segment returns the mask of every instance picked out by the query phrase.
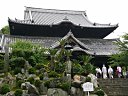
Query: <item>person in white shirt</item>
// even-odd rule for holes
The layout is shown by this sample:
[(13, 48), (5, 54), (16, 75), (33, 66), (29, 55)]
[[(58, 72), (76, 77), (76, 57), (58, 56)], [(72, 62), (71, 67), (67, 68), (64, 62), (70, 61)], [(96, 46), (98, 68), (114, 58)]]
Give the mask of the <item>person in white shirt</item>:
[(100, 78), (102, 73), (100, 68), (98, 67), (94, 70), (96, 70), (96, 77), (99, 78)]
[(105, 80), (107, 77), (107, 69), (103, 63), (102, 71), (103, 77)]
[(121, 75), (122, 69), (120, 66), (117, 66), (117, 70), (118, 78), (121, 78), (122, 74)]
[(111, 66), (109, 66), (108, 71), (109, 78), (113, 78), (113, 70)]

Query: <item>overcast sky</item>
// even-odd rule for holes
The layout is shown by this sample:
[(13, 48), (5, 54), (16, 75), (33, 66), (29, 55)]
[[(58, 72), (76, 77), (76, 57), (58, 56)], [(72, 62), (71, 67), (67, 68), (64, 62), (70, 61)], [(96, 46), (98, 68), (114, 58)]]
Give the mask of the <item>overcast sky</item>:
[(23, 19), (24, 15), (25, 6), (30, 7), (35, 7), (40, 8), (53, 9), (70, 10), (86, 11), (88, 18), (91, 22), (94, 22), (104, 24), (109, 24), (107, 23), (115, 24), (119, 23), (119, 27), (111, 34), (106, 38), (117, 38), (125, 33), (128, 33), (128, 27), (127, 29), (128, 23), (127, 25), (128, 17), (128, 0), (1, 0), (0, 3), (0, 29), (6, 25), (8, 25), (8, 17), (12, 19), (16, 19), (15, 18), (19, 19)]

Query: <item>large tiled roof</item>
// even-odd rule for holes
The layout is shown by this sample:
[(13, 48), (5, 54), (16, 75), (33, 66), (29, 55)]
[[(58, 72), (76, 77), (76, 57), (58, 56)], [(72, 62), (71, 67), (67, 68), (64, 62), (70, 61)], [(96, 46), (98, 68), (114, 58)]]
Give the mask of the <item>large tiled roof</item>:
[[(82, 38), (75, 38), (73, 34), (71, 33), (73, 32), (69, 32), (66, 36), (61, 39), (61, 40), (64, 39), (69, 40), (67, 39), (71, 38), (77, 43), (81, 46), (83, 47), (81, 48), (85, 50), (82, 52), (85, 52), (92, 55), (110, 55), (115, 54), (119, 52), (117, 45), (114, 43), (119, 39), (96, 39)], [(54, 48), (60, 45), (59, 44), (58, 42), (52, 46)], [(77, 48), (78, 51), (80, 49), (78, 48)], [(74, 49), (76, 50), (76, 48)]]
[(119, 39), (84, 39), (80, 38), (79, 40), (85, 44), (86, 44), (86, 47), (87, 45), (89, 49), (90, 47), (91, 53), (92, 51), (94, 55), (110, 55), (115, 54), (119, 52), (117, 45), (114, 43)]
[(10, 44), (14, 43), (18, 40), (22, 40), (20, 41), (24, 40), (29, 41), (33, 43), (39, 44), (44, 47), (47, 48), (52, 48), (58, 46), (58, 41), (60, 41), (60, 40), (72, 37), (73, 40), (81, 46), (83, 47), (79, 48), (81, 47), (76, 47), (72, 50), (78, 50), (76, 51), (80, 50), (88, 54), (95, 55), (99, 55), (103, 56), (115, 54), (119, 52), (117, 45), (114, 44), (114, 42), (118, 41), (115, 39), (90, 39), (84, 38), (86, 39), (80, 38), (75, 38), (71, 32), (70, 34), (68, 33), (65, 37), (61, 38), (57, 37), (58, 38), (54, 37), (35, 37), (21, 36), (5, 35), (0, 35), (1, 45), (2, 48), (1, 52), (4, 52), (4, 47), (7, 43), (8, 42)]
[(24, 36), (19, 36), (9, 35), (5, 35), (4, 37), (3, 46), (5, 46), (7, 42), (10, 44), (12, 44), (19, 40), (20, 41), (27, 41), (32, 42), (32, 43), (41, 45), (42, 47), (49, 48), (53, 43), (57, 42), (60, 38), (46, 37), (38, 37)]
[(77, 26), (90, 27), (104, 27), (102, 28), (107, 27), (117, 27), (117, 25), (103, 24), (93, 23), (89, 21), (85, 12), (86, 11), (78, 11), (68, 10), (64, 10), (48, 9), (36, 8), (30, 7), (26, 7), (26, 10), (24, 12), (24, 20), (19, 20), (17, 19), (13, 21), (13, 20), (11, 21), (15, 22), (29, 24), (44, 25), (57, 25), (63, 22), (69, 22)]

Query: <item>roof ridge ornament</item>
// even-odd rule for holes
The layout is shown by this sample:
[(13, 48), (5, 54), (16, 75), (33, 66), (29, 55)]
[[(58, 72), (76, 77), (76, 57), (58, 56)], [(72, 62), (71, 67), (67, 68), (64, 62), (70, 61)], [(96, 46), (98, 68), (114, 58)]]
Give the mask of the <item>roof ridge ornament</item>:
[(93, 25), (96, 26), (96, 23), (94, 21)]
[(29, 10), (29, 14), (31, 23), (34, 23), (34, 19), (33, 21), (31, 10)]
[(86, 10), (85, 10), (83, 14), (87, 17)]
[(68, 33), (68, 35), (72, 35), (73, 37), (73, 34), (71, 30), (71, 28)]
[(66, 15), (63, 20), (69, 21), (67, 20), (69, 20)]

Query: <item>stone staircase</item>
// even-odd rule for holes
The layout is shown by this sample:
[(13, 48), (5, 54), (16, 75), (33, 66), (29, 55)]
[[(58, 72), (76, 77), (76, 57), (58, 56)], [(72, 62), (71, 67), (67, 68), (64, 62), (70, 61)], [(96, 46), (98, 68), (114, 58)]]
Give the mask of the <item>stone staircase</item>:
[(98, 79), (99, 85), (104, 91), (107, 95), (108, 96), (128, 96), (128, 78), (115, 78), (111, 79)]

